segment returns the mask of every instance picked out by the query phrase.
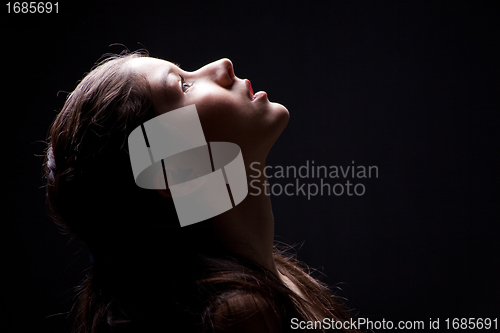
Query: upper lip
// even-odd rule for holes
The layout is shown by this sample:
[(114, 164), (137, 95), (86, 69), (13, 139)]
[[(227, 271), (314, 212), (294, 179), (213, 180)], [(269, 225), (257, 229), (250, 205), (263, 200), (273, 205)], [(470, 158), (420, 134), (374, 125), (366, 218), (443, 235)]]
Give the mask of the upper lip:
[(248, 79), (245, 79), (245, 83), (248, 89), (250, 95), (250, 99), (253, 99), (254, 95), (254, 94), (251, 83)]

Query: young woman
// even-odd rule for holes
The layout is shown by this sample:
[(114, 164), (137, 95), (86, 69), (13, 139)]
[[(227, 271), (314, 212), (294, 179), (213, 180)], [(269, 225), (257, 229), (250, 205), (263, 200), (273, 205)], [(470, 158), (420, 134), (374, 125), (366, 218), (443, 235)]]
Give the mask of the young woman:
[(74, 332), (146, 332), (156, 330), (179, 332), (284, 332), (292, 329), (292, 321), (349, 320), (349, 316), (326, 286), (309, 275), (294, 258), (277, 250), (273, 243), (274, 225), (269, 195), (249, 195), (236, 207), (211, 219), (181, 228), (169, 190), (148, 190), (139, 188), (134, 181), (126, 141), (131, 131), (146, 121), (164, 113), (192, 104), (196, 106), (206, 140), (233, 142), (240, 146), (246, 169), (254, 162), (263, 168), (268, 152), (287, 124), (289, 116), (286, 107), (269, 101), (265, 92), (253, 93), (250, 82), (236, 77), (231, 61), (224, 59), (209, 64), (193, 72), (186, 72), (170, 62), (133, 53), (109, 58), (95, 67), (78, 85), (70, 95), (50, 129), (45, 167), (47, 183), (47, 205), (51, 216), (59, 225), (86, 243), (93, 254), (92, 268), (82, 285), (73, 312), (75, 319)]

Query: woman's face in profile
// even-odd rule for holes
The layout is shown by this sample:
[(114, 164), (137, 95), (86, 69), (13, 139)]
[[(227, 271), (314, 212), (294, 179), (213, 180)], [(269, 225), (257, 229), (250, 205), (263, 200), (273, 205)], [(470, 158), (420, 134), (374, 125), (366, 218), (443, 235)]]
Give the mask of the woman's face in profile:
[(281, 104), (269, 102), (266, 92), (253, 92), (250, 81), (238, 78), (235, 74), (233, 66), (230, 60), (224, 59), (208, 64), (193, 72), (186, 72), (170, 62), (149, 57), (131, 59), (128, 64), (135, 71), (145, 76), (152, 88), (154, 105), (157, 113), (161, 114), (188, 105), (195, 104), (202, 124), (205, 136), (207, 141), (226, 141), (238, 144), (246, 157), (257, 158), (260, 152), (268, 151), (286, 126), (289, 116), (287, 109)]

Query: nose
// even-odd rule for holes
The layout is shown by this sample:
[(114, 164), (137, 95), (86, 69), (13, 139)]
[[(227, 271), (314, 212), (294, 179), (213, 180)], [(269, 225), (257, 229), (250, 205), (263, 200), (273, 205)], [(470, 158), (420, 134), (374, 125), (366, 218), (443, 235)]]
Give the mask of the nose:
[(205, 66), (205, 68), (212, 79), (216, 82), (223, 87), (230, 87), (233, 83), (235, 77), (233, 65), (231, 61), (227, 57), (219, 60)]

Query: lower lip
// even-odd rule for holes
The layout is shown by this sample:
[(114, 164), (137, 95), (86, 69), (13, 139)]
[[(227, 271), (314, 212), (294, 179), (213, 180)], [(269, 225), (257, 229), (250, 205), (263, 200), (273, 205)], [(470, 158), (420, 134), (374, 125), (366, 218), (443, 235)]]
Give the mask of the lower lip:
[(267, 96), (267, 93), (263, 91), (258, 91), (260, 92), (255, 93), (252, 99), (252, 101), (254, 101), (260, 98)]

